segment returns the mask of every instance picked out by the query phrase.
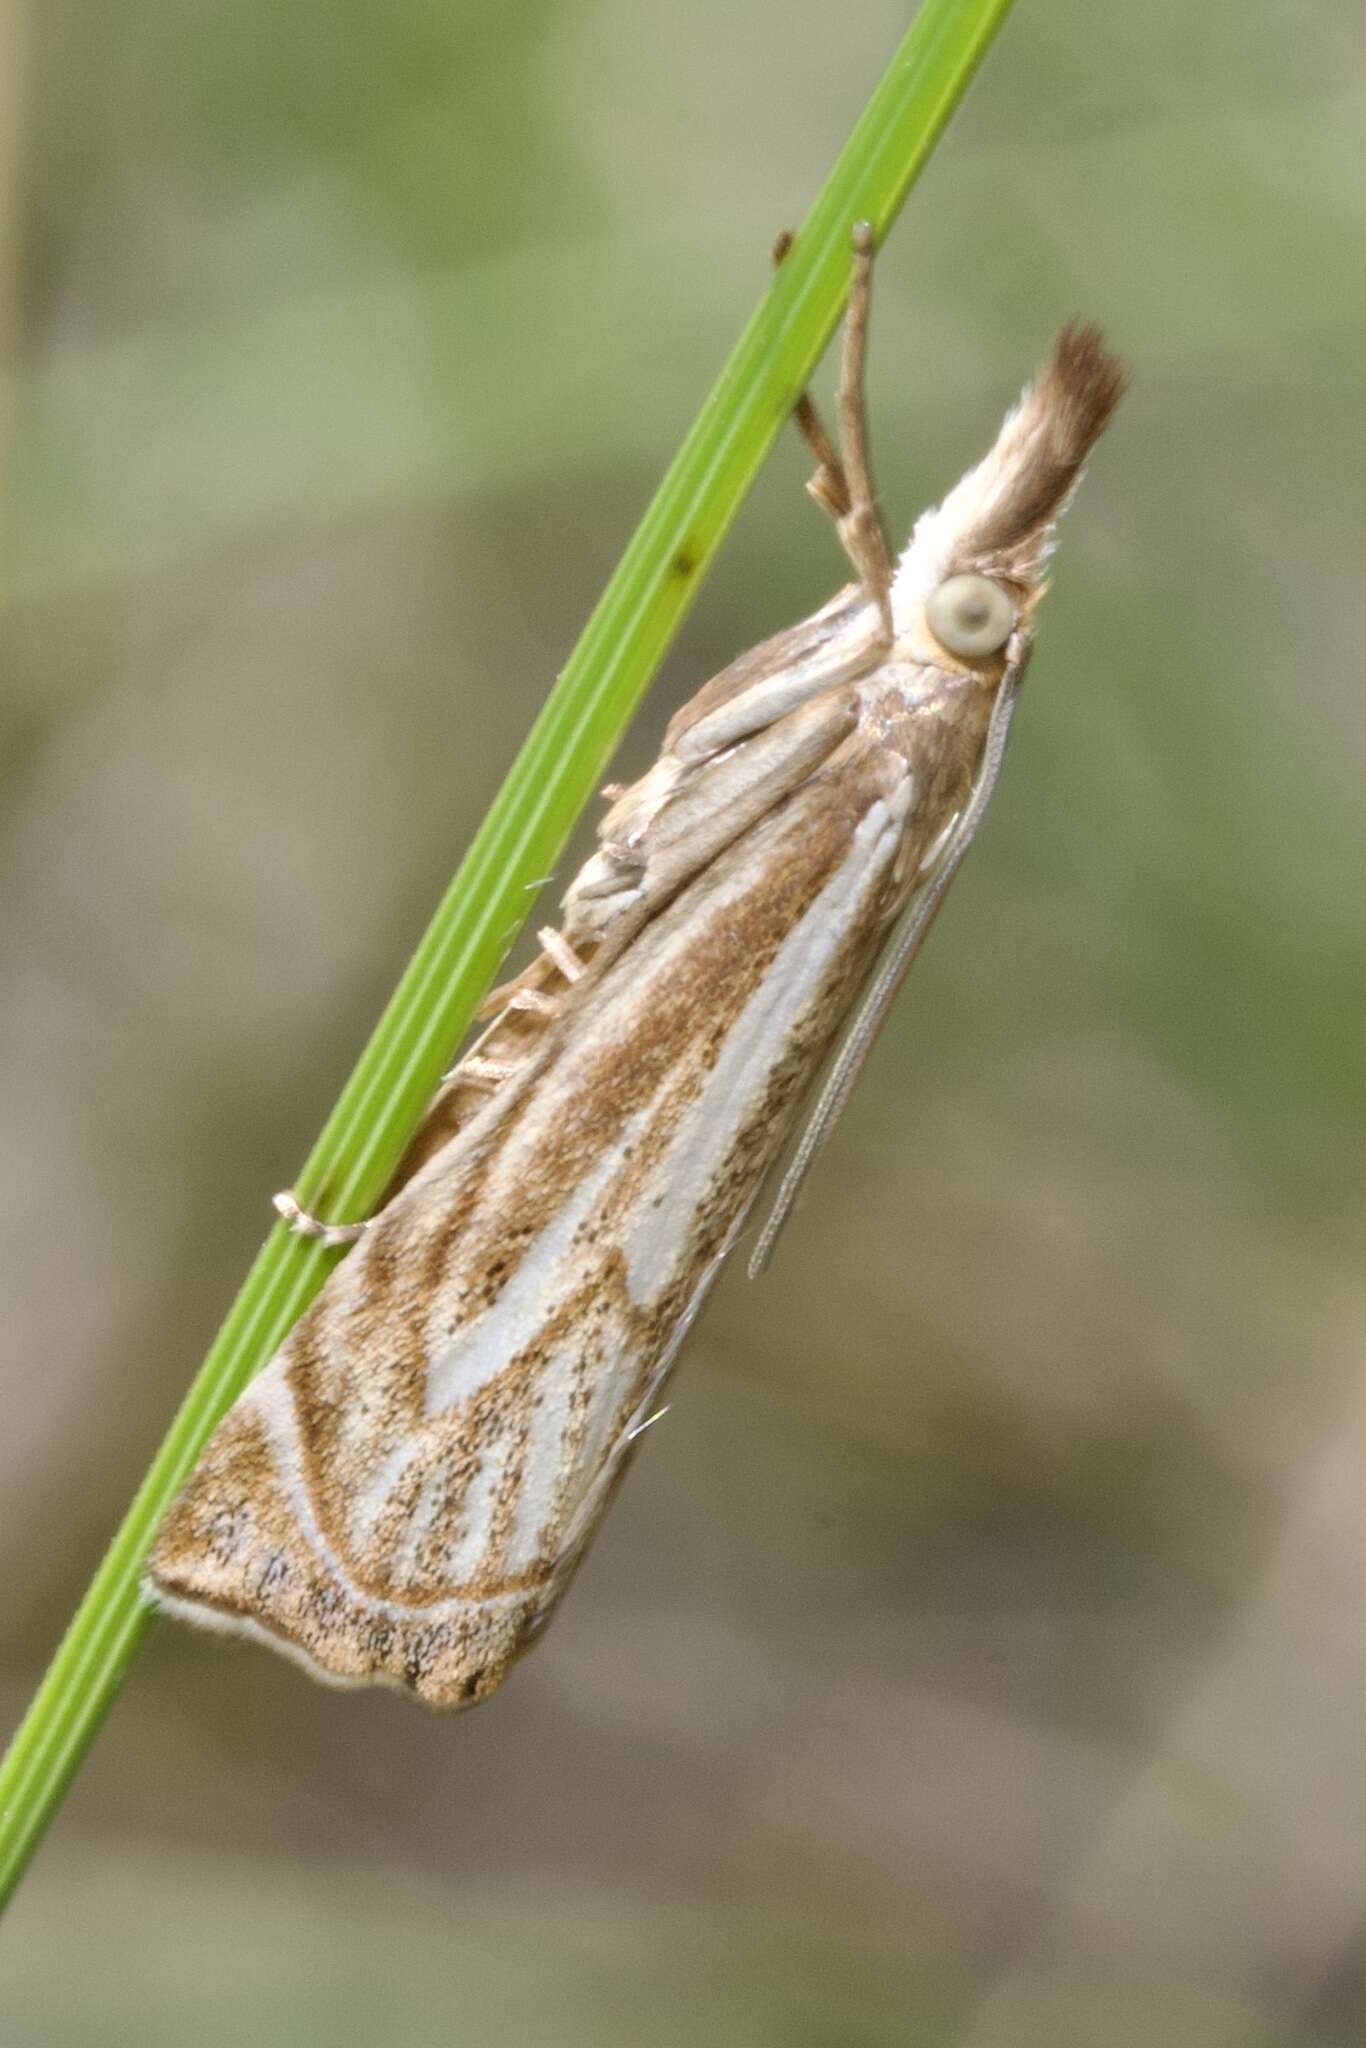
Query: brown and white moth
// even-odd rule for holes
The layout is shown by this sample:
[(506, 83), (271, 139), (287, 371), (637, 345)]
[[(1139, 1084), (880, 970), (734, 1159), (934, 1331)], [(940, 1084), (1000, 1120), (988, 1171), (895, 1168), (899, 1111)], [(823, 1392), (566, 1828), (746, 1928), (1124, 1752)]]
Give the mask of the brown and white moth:
[(833, 518), (858, 577), (813, 616), (733, 662), (673, 719), (656, 766), (615, 800), (534, 964), (490, 999), (486, 1033), (447, 1079), (383, 1209), (362, 1231), (329, 1230), (279, 1198), (296, 1229), (360, 1240), (268, 1365), (227, 1414), (164, 1523), (149, 1563), (150, 1595), (171, 1613), (270, 1642), (331, 1682), (393, 1684), (442, 1709), (484, 1699), (546, 1626), (658, 1404), (680, 1346), (860, 992), (867, 990), (758, 1248), (761, 1262), (983, 815), (1030, 650), (1056, 523), (1124, 388), (1124, 371), (1091, 327), (1067, 327), (981, 462), (919, 524), (895, 569), (875, 507), (862, 403), (872, 236), (859, 231), (839, 393), (839, 454), (804, 397), (797, 418), (818, 463), (810, 491)]

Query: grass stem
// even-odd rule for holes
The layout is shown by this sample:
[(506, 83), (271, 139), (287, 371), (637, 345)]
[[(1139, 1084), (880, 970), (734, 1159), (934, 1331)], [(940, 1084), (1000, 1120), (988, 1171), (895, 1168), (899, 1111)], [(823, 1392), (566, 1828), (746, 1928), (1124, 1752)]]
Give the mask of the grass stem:
[[(590, 797), (757, 471), (834, 329), (848, 289), (853, 224), (867, 219), (881, 240), (1000, 26), (1012, 0), (924, 0), (790, 250), (679, 450), (294, 1185), (304, 1208), (333, 1222), (366, 1215), (378, 1201), (426, 1103), (529, 909), (528, 882), (551, 871), (579, 813)], [(0, 1905), (11, 1895), (114, 1699), (150, 1618), (140, 1590), (141, 1567), (156, 1528), (217, 1422), (317, 1291), (337, 1256), (289, 1234), (281, 1224), (267, 1238), (68, 1629), (0, 1770)]]

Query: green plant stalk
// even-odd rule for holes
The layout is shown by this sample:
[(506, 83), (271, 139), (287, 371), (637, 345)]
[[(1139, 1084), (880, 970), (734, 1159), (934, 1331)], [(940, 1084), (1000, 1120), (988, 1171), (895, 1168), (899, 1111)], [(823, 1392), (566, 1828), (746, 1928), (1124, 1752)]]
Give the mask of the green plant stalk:
[[(1006, 15), (1013, 0), (925, 0), (639, 526), (294, 1186), (303, 1208), (333, 1221), (367, 1214), (379, 1199), (450, 1057), (530, 908), (529, 883), (551, 870), (749, 487), (840, 316), (849, 282), (852, 225), (868, 219), (882, 239)], [(71, 1623), (0, 1771), (0, 1905), (9, 1898), (110, 1706), (151, 1616), (139, 1589), (141, 1570), (156, 1527), (223, 1413), (318, 1291), (337, 1255), (291, 1235), (280, 1225), (271, 1232)]]

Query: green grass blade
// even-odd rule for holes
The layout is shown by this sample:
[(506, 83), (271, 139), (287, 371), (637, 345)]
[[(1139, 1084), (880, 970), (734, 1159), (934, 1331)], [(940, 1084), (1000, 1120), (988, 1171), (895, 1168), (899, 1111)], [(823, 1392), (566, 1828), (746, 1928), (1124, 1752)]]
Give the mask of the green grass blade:
[[(333, 1221), (366, 1214), (378, 1200), (452, 1052), (528, 911), (527, 883), (551, 870), (743, 498), (840, 316), (849, 280), (851, 227), (863, 218), (885, 233), (1010, 7), (1011, 0), (926, 0), (844, 148), (805, 224), (666, 475), (295, 1184), (304, 1207)], [(156, 1526), (217, 1421), (319, 1288), (335, 1257), (276, 1228), (267, 1239), (74, 1618), (0, 1770), (0, 1903), (11, 1895), (114, 1697), (149, 1619), (138, 1588), (141, 1567)]]

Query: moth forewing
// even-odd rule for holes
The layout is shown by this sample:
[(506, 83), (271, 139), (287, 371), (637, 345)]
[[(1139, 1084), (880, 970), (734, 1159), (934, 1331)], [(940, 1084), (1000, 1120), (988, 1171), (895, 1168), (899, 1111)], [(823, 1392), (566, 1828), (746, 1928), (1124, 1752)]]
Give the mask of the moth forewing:
[[(535, 1638), (564, 1591), (657, 1403), (679, 1346), (902, 910), (916, 943), (980, 814), (1005, 735), (996, 707), (1005, 677), (1022, 674), (1053, 523), (1120, 392), (1120, 372), (1089, 331), (1068, 331), (985, 460), (919, 527), (892, 580), (873, 588), (887, 554), (870, 540), (864, 451), (823, 490), (866, 580), (715, 678), (672, 722), (657, 766), (611, 808), (597, 853), (566, 892), (564, 927), (506, 990), (479, 1046), (456, 1067), (389, 1200), (268, 1366), (225, 1417), (163, 1526), (149, 1566), (153, 1597), (189, 1618), (274, 1641), (334, 1683), (393, 1683), (442, 1708), (482, 1699)], [(904, 942), (873, 987), (866, 1039), (908, 956)], [(1009, 643), (981, 651), (1001, 607), (976, 586), (985, 576), (1008, 598)]]
[(904, 915), (832, 1063), (814, 1111), (803, 1132), (749, 1260), (749, 1277), (761, 1278), (810, 1171), (849, 1098), (896, 995), (922, 945), (945, 894), (977, 832), (996, 783), (1028, 658), (1026, 650), (1010, 663), (997, 689), (974, 785), (962, 810), (954, 812), (920, 859)]

